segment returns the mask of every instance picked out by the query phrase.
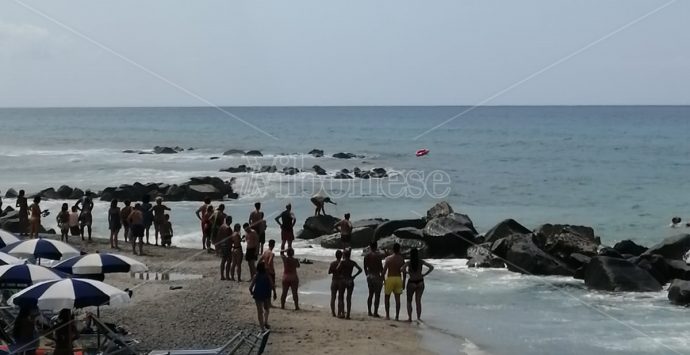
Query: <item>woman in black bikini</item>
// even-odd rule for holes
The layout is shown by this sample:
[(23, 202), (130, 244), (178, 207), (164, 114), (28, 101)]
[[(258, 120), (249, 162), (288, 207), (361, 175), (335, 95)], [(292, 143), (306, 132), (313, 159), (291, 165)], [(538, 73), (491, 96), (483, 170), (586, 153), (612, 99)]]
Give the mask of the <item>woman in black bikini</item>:
[[(422, 295), (425, 287), (423, 278), (433, 271), (434, 267), (427, 262), (419, 258), (419, 253), (417, 248), (412, 248), (410, 252), (410, 260), (405, 263), (401, 269), (403, 276), (403, 286), (409, 272), (409, 280), (407, 280), (407, 302), (408, 322), (411, 322), (412, 318), (412, 300), (414, 296), (416, 304), (417, 320), (421, 320), (421, 313), (422, 309), (421, 302)], [(422, 266), (427, 266), (427, 271), (422, 273)]]

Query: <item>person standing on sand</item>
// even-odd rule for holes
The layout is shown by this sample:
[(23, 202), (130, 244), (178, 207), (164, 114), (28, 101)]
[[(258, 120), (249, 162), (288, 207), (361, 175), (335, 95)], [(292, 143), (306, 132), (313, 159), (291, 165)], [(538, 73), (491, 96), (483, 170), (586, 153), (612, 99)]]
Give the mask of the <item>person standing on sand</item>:
[(259, 260), (260, 263), (264, 263), (266, 265), (267, 271), (272, 280), (274, 287), (273, 291), (274, 295), (274, 299), (276, 297), (275, 282), (275, 278), (274, 259), (275, 255), (273, 252), (275, 245), (275, 240), (271, 239), (268, 245), (268, 249), (263, 252)]
[(129, 241), (130, 227), (128, 220), (127, 220), (130, 213), (132, 212), (131, 201), (127, 199), (127, 200), (124, 201), (124, 206), (121, 210), (120, 215), (121, 224), (124, 230), (124, 240), (126, 244)]
[(30, 207), (31, 214), (30, 223), (30, 229), (29, 238), (37, 238), (41, 223), (41, 215), (42, 213), (39, 204), (41, 200), (41, 196), (34, 196), (33, 203)]
[(330, 288), (331, 292), (331, 296), (330, 305), (333, 317), (341, 316), (340, 314), (336, 315), (335, 306), (336, 297), (340, 291), (342, 282), (341, 279), (341, 274), (337, 270), (337, 266), (339, 265), (342, 258), (342, 251), (338, 249), (335, 253), (336, 260), (331, 263), (329, 267), (328, 274), (332, 274), (332, 280)]
[(299, 300), (298, 296), (299, 278), (296, 269), (300, 267), (299, 261), (294, 256), (294, 249), (289, 248), (287, 251), (283, 250), (280, 251), (281, 258), (283, 262), (282, 290), (281, 301), (281, 309), (285, 309), (285, 304), (288, 292), (288, 289), (291, 289), (294, 303), (295, 305), (295, 310), (299, 310)]
[(346, 247), (350, 247), (352, 234), (353, 226), (350, 220), (350, 213), (345, 213), (344, 218), (335, 224), (334, 227), (341, 235), (341, 240), (345, 245)]
[(84, 231), (86, 228), (88, 235), (88, 241), (92, 241), (92, 212), (94, 205), (92, 197), (92, 192), (89, 190), (87, 190), (84, 195), (81, 199), (77, 201), (75, 205), (81, 213), (79, 218), (81, 223), (80, 234), (83, 241), (84, 239)]
[(69, 222), (70, 216), (67, 203), (63, 203), (60, 211), (56, 217), (56, 221), (61, 232), (60, 240), (66, 242), (68, 241), (69, 226)]
[[(358, 264), (351, 259), (351, 249), (348, 248), (344, 250), (342, 259), (336, 268), (336, 270), (341, 276), (342, 283), (341, 284), (341, 290), (339, 296), (339, 300), (338, 304), (339, 314), (343, 313), (343, 297), (346, 292), (346, 314), (345, 319), (350, 319), (352, 295), (354, 288), (354, 280), (363, 270)], [(356, 274), (352, 276), (352, 272), (355, 267), (358, 270)]]
[(257, 264), (257, 270), (256, 275), (253, 276), (249, 287), (250, 293), (253, 297), (255, 301), (257, 309), (257, 314), (261, 330), (264, 331), (270, 328), (268, 321), (269, 313), (271, 302), (270, 298), (271, 294), (271, 289), (274, 289), (274, 285), (272, 284), (271, 280), (266, 271), (266, 266), (262, 263)]
[(229, 215), (220, 227), (218, 233), (218, 243), (215, 248), (220, 251), (221, 257), (220, 269), (221, 281), (230, 280), (230, 267), (232, 262), (231, 257), (230, 242), (230, 238), (232, 230), (232, 219)]
[(210, 218), (210, 239), (215, 249), (217, 255), (219, 255), (219, 251), (217, 245), (220, 240), (219, 234), (220, 228), (223, 224), (228, 216), (224, 212), (225, 208), (224, 204), (219, 204), (218, 208), (213, 213)]
[(161, 245), (165, 247), (171, 247), (171, 241), (174, 233), (172, 225), (170, 221), (170, 215), (168, 214), (164, 214), (164, 218), (165, 222), (161, 225)]
[(202, 238), (204, 243), (204, 248), (209, 252), (207, 253), (212, 253), (211, 242), (211, 225), (212, 227), (211, 217), (214, 213), (214, 208), (210, 204), (207, 208), (206, 212), (203, 217), (202, 224), (203, 234)]
[(161, 197), (157, 197), (155, 201), (156, 201), (156, 205), (155, 205), (150, 209), (153, 214), (155, 241), (155, 245), (158, 245), (158, 239), (159, 233), (162, 238), (161, 230), (162, 226), (165, 222), (165, 211), (170, 211), (170, 208), (162, 204), (163, 200)]
[(257, 231), (259, 238), (259, 253), (264, 253), (264, 248), (266, 233), (265, 235), (266, 227), (266, 223), (264, 219), (264, 212), (260, 211), (261, 207), (261, 203), (257, 201), (254, 205), (256, 209), (250, 213), (249, 220), (249, 224), (253, 226), (253, 228)]
[(255, 230), (253, 230), (249, 224), (245, 223), (243, 226), (245, 232), (246, 248), (247, 246), (245, 257), (250, 271), (250, 275), (253, 279), (256, 273), (256, 268), (255, 263), (258, 257), (258, 236)]
[[(420, 321), (422, 309), (421, 302), (422, 295), (424, 291), (424, 277), (426, 276), (434, 270), (433, 266), (427, 262), (419, 258), (419, 253), (417, 248), (412, 248), (410, 252), (410, 260), (404, 264), (401, 270), (403, 277), (403, 285), (405, 283), (408, 272), (411, 277), (407, 281), (407, 304), (408, 322), (412, 322), (412, 300), (415, 299), (416, 306), (417, 320)], [(422, 273), (422, 266), (427, 266), (427, 271)]]
[(207, 213), (210, 206), (212, 211), (211, 203), (211, 199), (205, 196), (204, 200), (204, 204), (198, 208), (195, 212), (196, 217), (198, 218), (201, 224), (202, 240), (202, 244), (204, 251), (207, 247), (207, 238), (206, 227), (205, 222)]
[(121, 209), (117, 205), (118, 202), (117, 199), (113, 199), (108, 213), (108, 221), (110, 233), (110, 247), (115, 249), (119, 249), (118, 244), (118, 235), (120, 230), (122, 226), (121, 219)]
[(152, 206), (150, 202), (150, 196), (145, 194), (142, 198), (142, 202), (140, 208), (142, 212), (143, 218), (143, 222), (145, 230), (146, 244), (150, 246), (149, 235), (150, 228), (153, 222), (153, 217)]
[(330, 203), (334, 205), (338, 205), (330, 199), (330, 197), (325, 196), (320, 193), (316, 193), (318, 194), (313, 195), (310, 200), (315, 207), (315, 212), (314, 216), (322, 215), (320, 214), (326, 215), (326, 213), (324, 207), (325, 203)]
[(80, 214), (76, 205), (71, 207), (71, 211), (69, 215), (69, 226), (70, 234), (73, 236), (79, 236), (81, 233), (79, 218)]
[(235, 281), (235, 273), (237, 276), (237, 282), (241, 282), (241, 266), (243, 255), (241, 242), (242, 240), (240, 230), (241, 232), (241, 226), (239, 223), (234, 225), (234, 230), (230, 238), (232, 255), (231, 274), (231, 280)]
[(133, 250), (133, 254), (136, 255), (136, 245), (138, 239), (139, 241), (139, 255), (143, 255), (143, 239), (145, 231), (144, 220), (144, 215), (140, 204), (137, 203), (130, 214), (127, 219), (130, 225), (131, 233), (130, 240), (132, 244)]
[(25, 190), (20, 190), (17, 198), (15, 206), (19, 209), (19, 225), (18, 229), (22, 232), (19, 233), (20, 236), (26, 236), (28, 232), (29, 228), (29, 214), (27, 198), (25, 196)]
[[(384, 278), (382, 260), (384, 259), (385, 255), (378, 250), (378, 246), (376, 240), (370, 244), (370, 251), (364, 258), (364, 271), (367, 279), (367, 283), (369, 291), (369, 295), (367, 301), (368, 311), (368, 315), (376, 318), (380, 317), (378, 313), (380, 298), (380, 296)], [(374, 311), (372, 314), (372, 298), (374, 302)]]
[(274, 219), (279, 225), (281, 229), (281, 250), (284, 250), (287, 241), (288, 248), (292, 248), (292, 242), (294, 239), (294, 232), (293, 228), (296, 223), (296, 218), (294, 214), (291, 210), (291, 204), (287, 204), (285, 210), (279, 215)]
[(395, 319), (399, 321), (400, 303), (400, 296), (404, 288), (401, 276), (401, 270), (404, 264), (404, 259), (400, 254), (400, 249), (401, 247), (399, 243), (395, 243), (393, 247), (393, 254), (389, 256), (385, 259), (382, 274), (386, 276), (384, 283), (384, 285), (386, 320), (390, 320), (389, 312), (390, 308), (390, 296), (392, 292), (395, 298), (396, 308), (396, 315)]
[(78, 336), (77, 328), (73, 317), (69, 309), (62, 309), (59, 313), (57, 323), (54, 328), (54, 337), (55, 341), (53, 355), (73, 355), (73, 342)]

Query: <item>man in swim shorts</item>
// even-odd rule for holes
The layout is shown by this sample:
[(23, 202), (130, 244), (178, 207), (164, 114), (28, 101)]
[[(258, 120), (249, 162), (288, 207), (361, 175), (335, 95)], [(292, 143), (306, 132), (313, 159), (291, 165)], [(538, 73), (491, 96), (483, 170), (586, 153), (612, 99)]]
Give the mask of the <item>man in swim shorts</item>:
[(142, 210), (141, 204), (136, 203), (132, 211), (128, 217), (128, 221), (130, 225), (130, 231), (131, 235), (130, 240), (132, 244), (133, 250), (133, 254), (136, 255), (136, 247), (137, 239), (139, 242), (139, 255), (143, 255), (143, 239), (145, 232), (144, 217), (144, 213)]
[(263, 253), (264, 249), (265, 239), (266, 223), (264, 219), (264, 214), (261, 210), (261, 203), (257, 201), (254, 205), (256, 209), (250, 213), (249, 219), (249, 223), (256, 231), (258, 235), (259, 239), (259, 253)]
[(324, 207), (325, 203), (330, 203), (336, 205), (338, 205), (330, 199), (330, 197), (325, 196), (320, 193), (316, 193), (318, 194), (313, 195), (310, 200), (315, 207), (315, 216), (322, 215), (320, 214), (326, 215)]
[(254, 278), (256, 271), (256, 262), (258, 258), (258, 235), (254, 229), (246, 222), (243, 226), (245, 232), (246, 248), (247, 246), (245, 257), (249, 267), (251, 278)]
[(285, 247), (286, 241), (288, 245), (288, 248), (292, 248), (292, 242), (294, 239), (294, 233), (293, 229), (296, 222), (296, 218), (294, 214), (291, 210), (291, 204), (287, 204), (285, 210), (279, 215), (274, 219), (279, 225), (281, 229), (281, 250), (286, 250)]
[(386, 258), (384, 264), (382, 274), (387, 276), (386, 277), (384, 284), (385, 303), (386, 319), (390, 319), (389, 313), (390, 307), (390, 295), (394, 294), (396, 306), (396, 321), (399, 320), (400, 304), (400, 296), (404, 288), (403, 285), (403, 281), (401, 275), (401, 269), (404, 264), (404, 259), (400, 253), (400, 249), (401, 247), (399, 243), (395, 243), (393, 247), (393, 254)]
[(341, 236), (341, 240), (345, 245), (345, 247), (350, 247), (353, 226), (350, 220), (350, 213), (345, 213), (344, 218), (335, 224), (334, 228), (340, 232)]
[[(381, 292), (384, 278), (382, 261), (386, 255), (378, 250), (378, 246), (376, 240), (370, 244), (370, 251), (364, 258), (364, 270), (366, 275), (369, 292), (369, 295), (367, 300), (368, 312), (368, 316), (380, 317), (378, 313)], [(374, 302), (374, 311), (372, 314), (372, 298)]]

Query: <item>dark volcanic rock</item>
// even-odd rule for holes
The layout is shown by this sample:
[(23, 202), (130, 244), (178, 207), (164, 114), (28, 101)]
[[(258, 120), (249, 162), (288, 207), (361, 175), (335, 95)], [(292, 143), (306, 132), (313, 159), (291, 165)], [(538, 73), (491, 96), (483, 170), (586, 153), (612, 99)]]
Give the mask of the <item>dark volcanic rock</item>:
[(245, 151), (244, 150), (234, 149), (229, 149), (222, 154), (225, 155), (245, 155)]
[(214, 157), (210, 157), (209, 160), (217, 160), (220, 158), (216, 156), (212, 156)]
[(615, 258), (625, 259), (618, 251), (610, 247), (603, 247), (598, 251), (598, 255), (601, 256), (605, 256)]
[(14, 198), (18, 197), (18, 192), (13, 188), (11, 188), (7, 190), (4, 197), (7, 198)]
[(274, 165), (264, 165), (263, 167), (262, 165), (259, 171), (261, 173), (273, 173), (277, 172), (277, 167)]
[(367, 171), (367, 175), (368, 175), (372, 178), (383, 178), (388, 176), (386, 170), (382, 168), (375, 168), (368, 172)]
[(504, 262), (499, 258), (493, 255), (490, 250), (492, 244), (488, 243), (484, 243), (484, 244), (472, 246), (468, 248), (467, 253), (468, 262), (465, 264), (469, 267), (498, 268), (502, 268), (505, 267)]
[(452, 208), (446, 201), (443, 201), (438, 203), (431, 208), (427, 211), (426, 216), (427, 220), (431, 220), (438, 217), (444, 217), (449, 215), (454, 212)]
[(248, 156), (255, 156), (260, 157), (264, 155), (259, 151), (257, 150), (251, 150), (249, 151), (248, 151), (243, 155)]
[(341, 152), (339, 153), (333, 154), (334, 159), (335, 158), (342, 159), (348, 159), (354, 158), (358, 157), (354, 154), (350, 153), (345, 153)]
[(341, 172), (337, 172), (334, 177), (334, 179), (352, 179), (352, 176), (351, 176), (346, 173)]
[(226, 194), (221, 191), (214, 186), (210, 184), (200, 184), (196, 185), (192, 185), (188, 186), (188, 189), (184, 196), (186, 200), (201, 201), (207, 197), (213, 200), (221, 200)]
[(379, 239), (393, 235), (394, 231), (402, 228), (409, 227), (420, 229), (424, 228), (426, 221), (423, 219), (407, 219), (403, 220), (391, 220), (380, 224), (376, 229), (374, 233), (374, 239), (379, 240)]
[(222, 169), (220, 170), (221, 172), (238, 173), (242, 173), (251, 172), (252, 170), (252, 168), (243, 164), (236, 167), (230, 167), (226, 169)]
[(469, 229), (475, 236), (477, 232), (473, 225), (473, 223), (469, 216), (462, 214), (453, 212), (446, 216), (435, 218), (431, 220), (427, 220), (427, 223), (424, 229), (426, 234), (435, 236), (446, 235), (453, 232), (454, 229), (462, 230)]
[(346, 174), (350, 174), (350, 171), (346, 168), (344, 168), (340, 170), (341, 173)]
[(313, 149), (307, 153), (315, 157), (323, 157), (324, 153), (324, 151), (319, 149)]
[(308, 240), (314, 239), (319, 237), (320, 236), (315, 233), (310, 231), (310, 230), (301, 229), (297, 232), (296, 237), (297, 239), (301, 239)]
[(321, 215), (317, 216), (311, 216), (306, 219), (302, 228), (306, 231), (310, 231), (313, 235), (319, 236), (331, 234), (335, 232), (334, 226), (339, 220), (338, 218), (328, 215)]
[(424, 228), (423, 232), (425, 240), (429, 246), (431, 255), (435, 257), (446, 257), (450, 256), (461, 257), (465, 257), (467, 248), (477, 242), (477, 234), (470, 219), (466, 216), (458, 213), (454, 213), (447, 216), (435, 218), (428, 222)]
[(62, 199), (68, 199), (72, 194), (74, 190), (74, 189), (66, 185), (63, 185), (59, 187), (57, 191), (58, 196)]
[(572, 253), (571, 255), (570, 253), (568, 260), (566, 260), (566, 262), (570, 268), (574, 269), (578, 269), (583, 266), (587, 264), (591, 261), (591, 258), (592, 257), (577, 253)]
[(294, 175), (298, 173), (299, 173), (299, 169), (298, 169), (294, 167), (287, 167), (283, 168), (283, 174), (288, 175)]
[(37, 195), (42, 197), (44, 199), (58, 199), (62, 198), (60, 196), (55, 189), (51, 187), (40, 191)]
[(377, 228), (378, 226), (384, 222), (388, 221), (388, 219), (378, 218), (371, 218), (373, 219), (368, 219), (352, 221), (352, 223), (354, 228), (365, 227)]
[(538, 235), (542, 235), (547, 238), (554, 235), (559, 234), (568, 233), (577, 234), (581, 236), (594, 242), (596, 242), (596, 238), (594, 232), (592, 228), (587, 226), (570, 225), (564, 224), (545, 224), (538, 227), (534, 232)]
[(326, 170), (319, 166), (319, 165), (315, 165), (311, 168), (316, 172), (317, 175), (327, 175), (327, 174)]
[[(377, 241), (379, 250), (384, 250), (390, 253), (392, 253), (394, 243), (399, 243), (401, 246), (401, 253), (404, 257), (409, 258), (409, 253), (412, 248), (416, 248), (419, 250), (419, 254), (420, 258), (429, 258), (428, 247), (424, 241), (413, 239), (403, 239), (393, 236), (388, 236)], [(368, 247), (364, 249), (363, 254), (366, 255), (369, 251)]]
[(400, 228), (394, 231), (393, 234), (397, 237), (403, 239), (410, 239), (425, 240), (424, 236), (423, 231), (424, 230), (412, 227), (403, 227), (405, 228)]
[(668, 298), (673, 304), (680, 305), (686, 305), (690, 304), (690, 281), (680, 280), (674, 280), (669, 287), (668, 292)]
[[(374, 229), (370, 227), (353, 228), (350, 247), (355, 248), (363, 248), (368, 246), (373, 240), (373, 235)], [(338, 249), (345, 248), (347, 245), (341, 241), (341, 237), (340, 233), (333, 234), (322, 236), (316, 239), (323, 248)]]
[(624, 291), (645, 292), (660, 291), (662, 288), (661, 284), (648, 272), (628, 261), (623, 259), (614, 258), (603, 256), (596, 256), (586, 265), (584, 278), (586, 286), (591, 289), (610, 291)]
[(492, 243), (502, 238), (510, 236), (514, 234), (523, 234), (528, 235), (533, 233), (530, 230), (522, 225), (516, 221), (512, 219), (507, 219), (502, 221), (485, 233), (484, 237), (484, 241)]
[(683, 259), (685, 254), (690, 250), (690, 234), (682, 234), (666, 238), (661, 242), (649, 248), (644, 254), (658, 254), (668, 259)]
[(164, 147), (156, 146), (155, 148), (154, 146), (153, 152), (156, 154), (174, 154), (178, 153), (178, 150), (174, 148), (168, 147)]
[(598, 244), (591, 239), (572, 232), (564, 232), (562, 233), (556, 233), (546, 236), (542, 234), (537, 234), (536, 237), (537, 243), (545, 252), (562, 260), (567, 260), (571, 253), (577, 253), (589, 256), (597, 256)]
[(520, 273), (538, 275), (557, 275), (572, 276), (574, 272), (564, 263), (541, 250), (534, 242), (532, 235), (516, 234), (509, 237), (500, 239), (492, 244), (492, 252), (498, 256), (504, 259), (509, 270)]
[(690, 266), (686, 262), (682, 260), (670, 259), (665, 259), (667, 272), (668, 272), (667, 276), (671, 279), (675, 279), (690, 280)]
[(655, 255), (642, 255), (628, 259), (630, 262), (645, 270), (661, 284), (665, 284), (672, 279), (669, 275), (669, 270), (668, 265), (666, 261), (662, 256), (654, 254)]
[(71, 199), (81, 199), (84, 195), (84, 191), (78, 188), (74, 188), (72, 192), (68, 198)]
[(615, 244), (613, 248), (622, 254), (628, 254), (638, 256), (645, 252), (648, 248), (641, 246), (630, 240), (624, 240)]

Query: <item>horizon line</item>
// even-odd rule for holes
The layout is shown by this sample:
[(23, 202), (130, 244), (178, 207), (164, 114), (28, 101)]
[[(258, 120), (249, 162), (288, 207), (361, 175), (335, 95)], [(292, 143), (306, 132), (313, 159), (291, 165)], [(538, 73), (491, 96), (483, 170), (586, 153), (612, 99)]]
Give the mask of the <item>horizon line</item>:
[[(384, 108), (388, 107), (411, 108), (470, 107), (475, 106), (470, 104), (460, 104), (456, 105), (450, 104), (442, 105), (229, 105), (207, 106), (186, 105), (168, 106), (150, 105), (152, 106), (131, 106), (127, 105), (119, 106), (0, 106), (0, 110), (7, 109), (134, 109), (177, 108), (212, 108), (216, 107), (227, 108)], [(478, 108), (489, 107), (495, 108), (498, 107), (688, 107), (690, 104), (503, 104), (499, 105), (483, 105)]]

